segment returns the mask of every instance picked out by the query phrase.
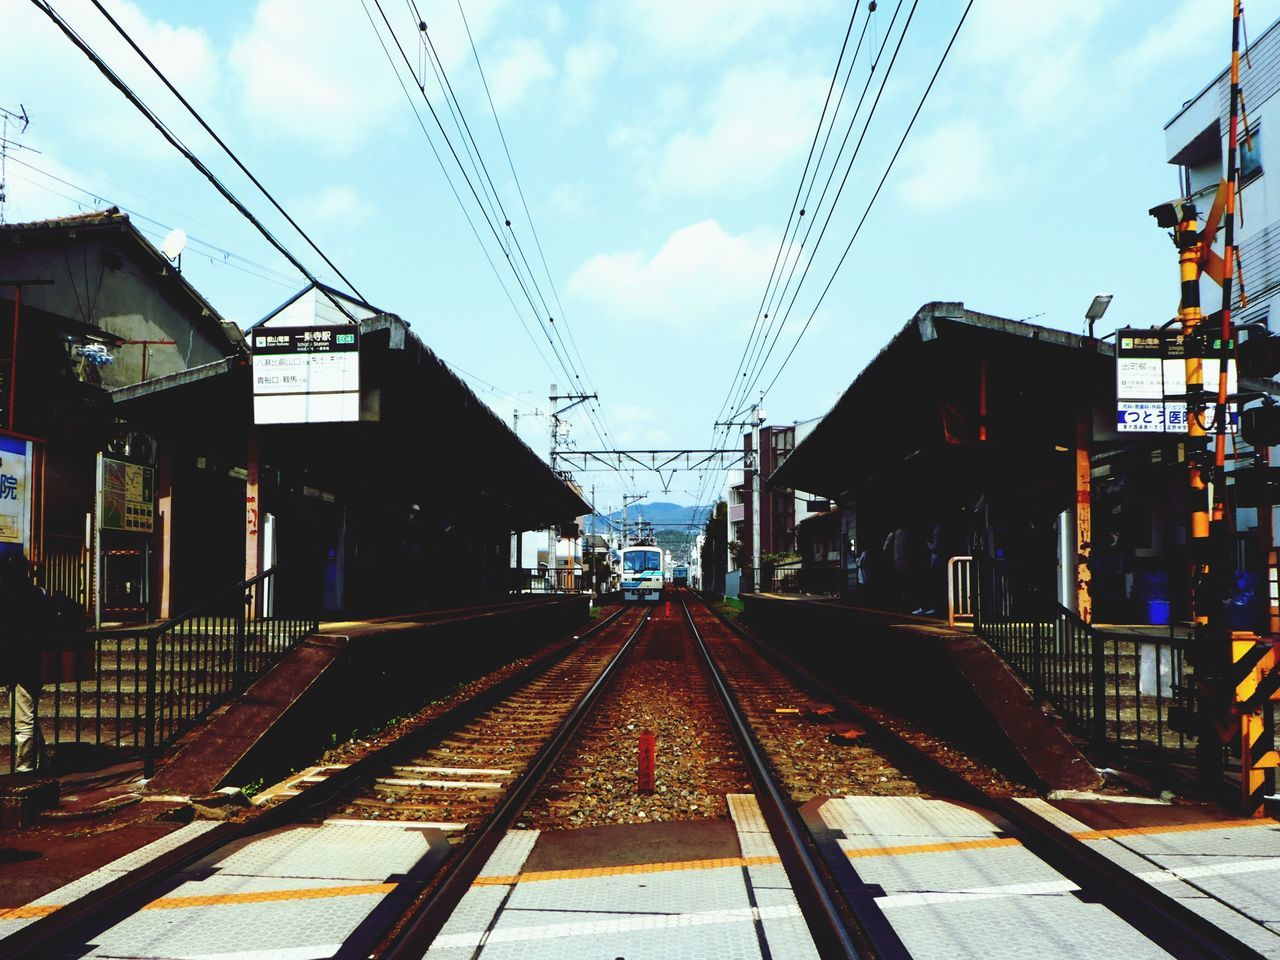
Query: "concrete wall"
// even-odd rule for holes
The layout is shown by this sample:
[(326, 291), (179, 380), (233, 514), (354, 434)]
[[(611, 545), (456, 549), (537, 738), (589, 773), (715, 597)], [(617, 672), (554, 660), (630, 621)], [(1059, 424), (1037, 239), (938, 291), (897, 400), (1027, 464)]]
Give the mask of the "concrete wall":
[[(95, 326), (126, 340), (174, 340), (175, 344), (149, 346), (148, 375), (151, 379), (218, 360), (227, 354), (226, 341), (202, 330), (215, 326), (213, 317), (197, 325), (194, 306), (185, 313), (160, 289), (164, 277), (156, 267), (120, 257), (112, 248), (91, 234), (81, 241), (67, 240), (66, 252), (44, 248), (17, 249), (0, 257), (0, 272), (6, 276), (52, 278), (53, 285), (27, 287), (23, 295), (24, 303)], [(142, 381), (143, 347), (124, 345), (112, 349), (114, 363), (100, 368), (103, 386), (109, 389)]]

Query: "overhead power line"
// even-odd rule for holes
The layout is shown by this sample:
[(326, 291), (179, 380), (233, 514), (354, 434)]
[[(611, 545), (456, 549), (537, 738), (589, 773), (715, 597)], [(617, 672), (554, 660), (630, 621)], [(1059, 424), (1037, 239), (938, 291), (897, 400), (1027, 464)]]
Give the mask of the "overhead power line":
[(350, 291), (361, 301), (368, 302), (355, 286), (276, 199), (205, 120), (103, 5), (99, 0), (91, 0), (95, 7), (204, 130), (300, 236), (322, 259), (347, 286)]
[(973, 5), (973, 0), (969, 0), (918, 104), (864, 212), (812, 310), (784, 359), (765, 390), (766, 394), (771, 390), (787, 365), (830, 289), (853, 244), (866, 221), (938, 77)]
[(105, 62), (97, 53), (46, 0), (32, 0), (33, 4), (48, 16), (61, 31), (161, 134), (177, 150), (201, 173), (205, 176), (221, 195), (257, 229), (261, 235), (311, 283), (327, 295), (338, 309), (350, 319), (355, 320), (345, 304), (328, 292), (328, 288), (305, 266), (183, 142), (158, 116)]

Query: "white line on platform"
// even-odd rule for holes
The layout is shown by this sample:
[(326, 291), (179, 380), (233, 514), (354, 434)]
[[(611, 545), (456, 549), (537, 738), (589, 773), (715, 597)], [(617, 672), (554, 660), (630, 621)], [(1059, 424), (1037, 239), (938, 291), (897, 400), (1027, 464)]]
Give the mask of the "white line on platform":
[(965, 901), (1023, 895), (1065, 894), (1080, 890), (1078, 886), (1066, 880), (1048, 881), (969, 888), (951, 891), (934, 891), (894, 894), (877, 898), (874, 902), (882, 909), (889, 909), (941, 903)]
[(1208, 864), (1203, 866), (1183, 866), (1169, 869), (1138, 873), (1137, 876), (1153, 884), (1172, 882), (1182, 879), (1193, 879), (1201, 877), (1220, 876), (1280, 870), (1280, 857), (1255, 858), (1247, 860)]
[(436, 829), (444, 831), (456, 831), (465, 829), (467, 824), (459, 822), (399, 821), (395, 820), (367, 820), (351, 818), (330, 818), (323, 822), (327, 825), (381, 827), (388, 827), (400, 829)]
[(486, 932), (438, 935), (432, 944), (431, 950), (453, 947), (473, 948), (488, 944), (545, 940), (549, 939), (593, 937), (603, 934), (648, 930), (673, 929), (796, 917), (802, 916), (798, 904), (759, 908), (740, 908), (699, 913), (649, 915), (619, 919), (614, 918), (591, 921), (576, 920), (568, 922), (507, 929), (501, 928)]
[(470, 768), (394, 765), (393, 770), (409, 773), (428, 773), (463, 776), (471, 775), (480, 776), (509, 776), (513, 772), (508, 769), (486, 768)]

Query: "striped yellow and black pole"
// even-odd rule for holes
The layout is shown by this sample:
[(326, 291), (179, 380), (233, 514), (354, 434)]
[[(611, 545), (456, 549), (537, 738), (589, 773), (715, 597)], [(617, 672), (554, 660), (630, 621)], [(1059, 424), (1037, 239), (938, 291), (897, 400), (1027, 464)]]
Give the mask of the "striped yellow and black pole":
[(1223, 651), (1212, 650), (1209, 656), (1229, 658), (1225, 676), (1230, 687), (1232, 710), (1239, 722), (1229, 713), (1219, 721), (1227, 732), (1238, 726), (1242, 807), (1245, 813), (1259, 813), (1264, 796), (1275, 791), (1275, 770), (1280, 761), (1274, 746), (1272, 697), (1280, 686), (1275, 645), (1254, 636), (1232, 634), (1225, 612), (1232, 585), (1232, 531), (1227, 517), (1225, 459), (1228, 410), (1228, 364), (1234, 350), (1232, 317), (1233, 279), (1235, 274), (1234, 211), (1237, 191), (1241, 101), (1240, 62), (1241, 0), (1233, 0), (1230, 108), (1224, 224), (1221, 327), (1217, 338), (1218, 372), (1213, 479), (1213, 615), (1211, 619), (1211, 642)]
[(1187, 396), (1187, 423), (1186, 456), (1189, 472), (1189, 495), (1188, 500), (1190, 571), (1190, 613), (1196, 624), (1207, 624), (1207, 606), (1200, 595), (1208, 567), (1210, 523), (1208, 492), (1203, 472), (1207, 450), (1204, 410), (1202, 351), (1198, 347), (1203, 316), (1200, 304), (1199, 284), (1201, 259), (1199, 226), (1195, 204), (1188, 202), (1183, 206), (1175, 237), (1179, 252), (1181, 291), (1179, 313), (1185, 353), (1185, 373)]

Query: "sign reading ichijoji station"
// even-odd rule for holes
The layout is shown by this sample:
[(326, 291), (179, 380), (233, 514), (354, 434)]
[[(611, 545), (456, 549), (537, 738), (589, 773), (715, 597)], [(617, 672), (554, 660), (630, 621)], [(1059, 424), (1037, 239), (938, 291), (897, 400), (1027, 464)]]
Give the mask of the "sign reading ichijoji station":
[[(1186, 347), (1180, 330), (1163, 328), (1147, 329), (1124, 328), (1116, 331), (1116, 361), (1117, 431), (1186, 434), (1188, 411), (1186, 380)], [(1203, 415), (1206, 432), (1212, 432), (1217, 387), (1219, 362), (1215, 355), (1202, 358), (1203, 382), (1207, 401)], [(1228, 392), (1234, 395), (1238, 389), (1235, 359), (1228, 362)], [(1228, 428), (1231, 433), (1237, 429), (1238, 411), (1232, 403), (1228, 410)]]
[(354, 324), (309, 327), (260, 327), (252, 331), (254, 408), (254, 421), (258, 424), (303, 423), (354, 421), (359, 420), (359, 327)]

